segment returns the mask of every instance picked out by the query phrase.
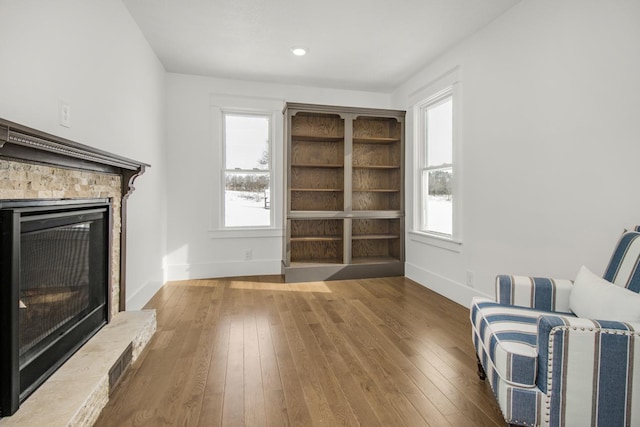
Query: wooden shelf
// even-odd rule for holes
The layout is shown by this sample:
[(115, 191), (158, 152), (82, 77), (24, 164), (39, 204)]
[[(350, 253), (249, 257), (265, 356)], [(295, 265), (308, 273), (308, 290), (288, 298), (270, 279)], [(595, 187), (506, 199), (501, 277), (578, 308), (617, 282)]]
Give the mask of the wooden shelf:
[(312, 164), (292, 164), (291, 167), (312, 168), (342, 168), (345, 166), (342, 164), (329, 164), (316, 163)]
[(292, 188), (291, 191), (302, 192), (343, 192), (344, 190), (343, 189), (327, 188), (329, 189), (319, 188)]
[(291, 267), (302, 267), (300, 268), (309, 267), (320, 267), (325, 264), (330, 264), (334, 265), (339, 264), (343, 264), (343, 260), (336, 260), (326, 259), (321, 260), (300, 260), (292, 261), (290, 264)]
[(395, 239), (400, 237), (400, 235), (396, 234), (368, 234), (366, 235), (354, 235), (352, 236), (352, 240), (378, 240)]
[(306, 135), (291, 135), (292, 140), (308, 141), (319, 142), (344, 142), (344, 136), (328, 136)]
[(356, 257), (352, 258), (352, 264), (366, 264), (381, 263), (400, 262), (400, 260), (396, 258), (388, 256), (379, 256), (375, 257)]
[(297, 237), (292, 236), (291, 238), (291, 242), (304, 242), (327, 241), (339, 241), (343, 240), (342, 236), (295, 236)]
[(290, 251), (290, 260), (293, 262), (305, 262), (308, 260), (312, 260), (317, 263), (335, 263), (343, 261), (343, 234), (344, 230), (343, 225), (344, 221), (341, 219), (290, 219), (288, 223), (290, 235), (291, 236), (288, 244)]
[[(344, 209), (344, 196), (345, 120), (338, 114), (307, 111), (297, 111), (288, 118), (287, 124), (290, 135), (290, 146), (288, 146), (288, 185), (289, 207), (290, 211), (340, 211)], [(306, 232), (291, 233), (294, 235), (332, 235), (340, 233), (328, 231), (307, 230)], [(297, 254), (298, 259), (319, 256), (322, 260), (327, 254), (321, 250), (317, 253)]]
[(353, 189), (353, 192), (367, 192), (386, 193), (391, 193), (400, 192), (400, 189), (379, 189), (369, 188), (367, 189)]
[(377, 137), (354, 137), (353, 140), (354, 143), (377, 144), (390, 144), (400, 142), (400, 138)]
[(400, 166), (388, 165), (366, 165), (354, 164), (352, 167), (355, 169), (400, 169)]
[[(393, 263), (402, 262), (398, 259), (393, 257), (385, 256), (380, 257), (358, 257), (352, 259), (351, 264), (370, 264)], [(297, 260), (290, 263), (290, 267), (306, 267), (321, 266), (326, 263), (333, 264), (339, 264), (346, 265), (348, 264), (343, 264), (342, 260)]]

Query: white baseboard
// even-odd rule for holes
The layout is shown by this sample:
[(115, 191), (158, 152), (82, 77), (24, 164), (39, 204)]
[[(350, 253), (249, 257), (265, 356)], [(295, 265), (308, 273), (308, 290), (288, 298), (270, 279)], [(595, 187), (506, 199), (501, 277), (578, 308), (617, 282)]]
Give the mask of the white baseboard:
[(490, 298), (491, 297), (475, 289), (469, 287), (427, 270), (414, 264), (405, 262), (405, 276), (410, 279), (415, 281), (419, 284), (465, 307), (469, 307), (473, 297), (478, 296)]
[(201, 264), (176, 264), (167, 266), (167, 280), (170, 281), (178, 280), (201, 279), (240, 276), (264, 275), (281, 274), (281, 259), (275, 260), (235, 261), (220, 262)]
[(126, 310), (129, 311), (140, 310), (155, 294), (164, 284), (160, 281), (149, 281), (134, 293), (130, 295), (127, 295), (126, 304)]
[[(208, 263), (204, 264), (180, 264), (168, 265), (166, 271), (168, 281), (243, 276), (281, 274), (281, 260), (272, 260), (239, 261)], [(493, 298), (488, 295), (418, 266), (407, 262), (405, 266), (405, 276), (415, 281), (419, 284), (440, 294), (465, 307), (469, 307), (473, 297), (478, 296)], [(137, 300), (138, 295), (149, 286), (147, 285), (134, 296)], [(156, 288), (144, 303), (158, 290)]]

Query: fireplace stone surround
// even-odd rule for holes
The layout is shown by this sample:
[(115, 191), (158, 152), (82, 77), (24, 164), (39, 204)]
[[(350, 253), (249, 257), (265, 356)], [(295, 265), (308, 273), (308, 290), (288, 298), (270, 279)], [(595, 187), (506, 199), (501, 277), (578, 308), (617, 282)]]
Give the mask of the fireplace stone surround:
[[(104, 329), (126, 329), (130, 318), (138, 319), (132, 323), (143, 330), (133, 334), (136, 349), (134, 356), (138, 355), (155, 330), (155, 312), (144, 316), (142, 322), (139, 317), (117, 314), (125, 309), (126, 287), (126, 206), (128, 198), (134, 190), (133, 182), (149, 165), (119, 156), (14, 123), (0, 119), (0, 200), (24, 200), (109, 199), (112, 211), (110, 267), (108, 298), (108, 324)], [(17, 418), (24, 419), (25, 414), (18, 411), (19, 417), (8, 417), (0, 419), (0, 427)], [(104, 405), (94, 401), (89, 412), (98, 414)], [(93, 415), (79, 417), (88, 420), (91, 426)], [(112, 363), (123, 363), (119, 354)], [(105, 331), (97, 334), (109, 336), (111, 332)], [(91, 340), (84, 346), (90, 348)], [(127, 366), (119, 366), (121, 371)], [(91, 355), (97, 353), (87, 350)], [(80, 355), (81, 360), (88, 357)], [(74, 365), (71, 359), (68, 364)]]
[(112, 277), (111, 316), (125, 309), (126, 269), (126, 207), (127, 199), (135, 189), (133, 185), (136, 178), (144, 173), (148, 164), (129, 159), (4, 120), (0, 119), (0, 200), (47, 199), (111, 199), (113, 214), (112, 239)]
[[(34, 200), (41, 199), (45, 200), (62, 199), (110, 199), (112, 207), (113, 219), (111, 234), (112, 242), (111, 263), (110, 316), (116, 315), (121, 308), (120, 299), (121, 281), (120, 272), (121, 194), (121, 177), (117, 175), (106, 174), (83, 170), (64, 169), (59, 167), (9, 160), (0, 157), (0, 200)], [(0, 149), (0, 156), (2, 156), (2, 149)]]

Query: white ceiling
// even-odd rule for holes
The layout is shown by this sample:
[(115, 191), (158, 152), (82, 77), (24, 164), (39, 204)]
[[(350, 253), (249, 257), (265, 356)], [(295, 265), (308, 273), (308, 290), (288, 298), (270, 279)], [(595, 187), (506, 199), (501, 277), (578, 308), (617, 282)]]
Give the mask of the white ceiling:
[[(191, 0), (123, 0), (127, 7), (166, 69), (171, 72), (247, 80), (386, 92), (391, 91), (444, 51), (487, 24), (520, 0)], [(289, 50), (295, 46), (304, 46), (310, 51), (305, 57), (295, 57)]]

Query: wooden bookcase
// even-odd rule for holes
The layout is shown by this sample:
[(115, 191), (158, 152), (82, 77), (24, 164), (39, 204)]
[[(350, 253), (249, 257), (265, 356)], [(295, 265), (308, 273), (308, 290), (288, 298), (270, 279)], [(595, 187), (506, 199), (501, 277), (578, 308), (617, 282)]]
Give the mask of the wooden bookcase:
[(285, 235), (283, 259), (283, 273), (287, 282), (404, 275), (404, 167), (404, 111), (367, 109), (288, 103), (285, 109), (286, 204)]

